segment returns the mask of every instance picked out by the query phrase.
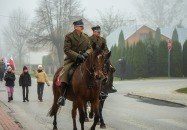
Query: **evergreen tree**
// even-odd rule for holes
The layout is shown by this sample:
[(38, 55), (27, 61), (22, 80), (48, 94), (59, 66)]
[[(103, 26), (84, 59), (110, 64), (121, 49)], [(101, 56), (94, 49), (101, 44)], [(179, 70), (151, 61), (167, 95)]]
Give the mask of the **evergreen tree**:
[(158, 47), (158, 58), (157, 56), (158, 60), (158, 63), (157, 61), (158, 69), (157, 67), (158, 72), (157, 70), (158, 73), (158, 76), (167, 76), (168, 74), (168, 54), (167, 41), (161, 41)]
[(120, 47), (124, 47), (125, 45), (125, 41), (123, 31), (121, 30), (118, 41), (118, 45), (119, 49)]
[(113, 55), (114, 55), (113, 63), (115, 63), (117, 60), (118, 54), (117, 49), (117, 45), (115, 43), (114, 47), (114, 51)]
[(128, 53), (126, 55), (126, 62), (125, 77), (126, 79), (130, 79), (134, 78), (134, 67), (133, 63), (134, 49), (134, 45), (130, 45), (132, 46), (127, 46), (128, 48), (127, 47), (128, 52), (127, 50)]
[(157, 46), (160, 44), (161, 40), (161, 35), (160, 28), (157, 28), (156, 31), (155, 37), (155, 41)]
[(178, 38), (178, 33), (176, 29), (177, 28), (175, 28), (172, 35), (172, 41), (179, 41)]
[(186, 78), (187, 77), (187, 39), (183, 45), (183, 74)]
[(150, 32), (146, 40), (145, 41), (146, 48), (147, 52), (148, 64), (148, 76), (151, 76), (152, 77), (157, 75), (157, 47), (155, 43), (155, 39), (154, 41), (153, 36), (151, 32)]
[(110, 48), (111, 54), (110, 60), (113, 64), (114, 58), (114, 46), (112, 44), (111, 50)]
[(147, 66), (148, 62), (147, 57), (146, 47), (140, 40), (136, 45), (134, 52), (133, 60), (133, 64), (135, 72), (135, 77), (147, 77)]
[(172, 44), (171, 55), (171, 70), (170, 68), (171, 72), (171, 76), (178, 77), (182, 76), (182, 53), (181, 44), (175, 39)]
[(125, 47), (125, 58), (127, 62), (127, 59), (129, 51), (129, 46), (128, 41)]

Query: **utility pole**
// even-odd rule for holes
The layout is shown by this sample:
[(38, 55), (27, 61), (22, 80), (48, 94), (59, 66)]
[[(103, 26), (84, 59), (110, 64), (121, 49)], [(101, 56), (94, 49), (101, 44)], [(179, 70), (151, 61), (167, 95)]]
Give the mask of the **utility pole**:
[(172, 47), (172, 40), (168, 40), (168, 77), (170, 77), (170, 56), (171, 58), (170, 54)]

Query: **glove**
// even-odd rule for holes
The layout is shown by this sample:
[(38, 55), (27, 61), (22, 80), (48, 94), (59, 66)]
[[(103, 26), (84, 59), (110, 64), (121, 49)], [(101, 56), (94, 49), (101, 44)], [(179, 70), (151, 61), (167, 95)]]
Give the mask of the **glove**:
[(85, 60), (85, 57), (83, 55), (79, 54), (77, 57), (77, 58), (76, 62), (81, 63)]
[(82, 54), (86, 59), (88, 57), (88, 53), (86, 52)]

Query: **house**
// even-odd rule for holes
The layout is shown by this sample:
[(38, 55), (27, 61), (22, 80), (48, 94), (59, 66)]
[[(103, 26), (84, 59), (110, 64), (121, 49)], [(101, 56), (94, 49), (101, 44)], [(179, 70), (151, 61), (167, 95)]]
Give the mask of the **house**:
[[(156, 31), (157, 28), (152, 28), (145, 25), (140, 25), (142, 26), (126, 27), (128, 26), (121, 27), (117, 29), (113, 32), (106, 38), (108, 47), (111, 48), (114, 44), (118, 43), (119, 33), (120, 35), (121, 30), (123, 31), (125, 42), (126, 43), (128, 42), (129, 45), (131, 45), (138, 42), (140, 40), (144, 41), (147, 37), (150, 32), (154, 35), (152, 36), (155, 37)], [(172, 33), (173, 35), (174, 28), (160, 28), (161, 34), (161, 39), (164, 40), (168, 40), (172, 38)], [(178, 33), (179, 41), (183, 46), (184, 41), (187, 40), (187, 29), (185, 28), (176, 28)]]

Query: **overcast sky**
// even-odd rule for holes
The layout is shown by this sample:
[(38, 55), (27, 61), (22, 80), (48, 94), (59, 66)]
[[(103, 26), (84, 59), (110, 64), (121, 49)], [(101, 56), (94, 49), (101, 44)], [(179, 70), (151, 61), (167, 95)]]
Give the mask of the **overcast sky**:
[[(84, 14), (87, 18), (92, 19), (96, 17), (97, 17), (98, 13), (97, 10), (106, 11), (104, 10), (111, 8), (109, 7), (113, 7), (116, 10), (118, 10), (125, 14), (127, 12), (133, 12), (134, 9), (133, 8), (132, 0), (125, 0), (124, 4), (122, 1), (124, 0), (80, 0), (82, 5), (85, 10)], [(8, 16), (15, 10), (19, 8), (23, 9), (28, 15), (29, 15), (30, 19), (35, 16), (35, 10), (38, 6), (39, 0), (0, 0), (0, 38), (0, 42), (2, 42), (2, 31), (3, 27), (7, 25), (8, 21), (9, 18), (5, 16)]]
[[(111, 7), (112, 7), (116, 10), (119, 10), (122, 14), (123, 12), (124, 16), (131, 17), (128, 19), (137, 19), (135, 13), (136, 9), (133, 2), (135, 0), (80, 0), (83, 8), (85, 8), (84, 16), (92, 20), (98, 16), (98, 14), (97, 10), (105, 11)], [(15, 10), (19, 8), (23, 9), (29, 16), (30, 17), (30, 21), (35, 14), (35, 10), (38, 6), (38, 4), (40, 0), (0, 0), (0, 43), (2, 43), (2, 31), (3, 27), (7, 25), (8, 21), (9, 18), (5, 16), (8, 16)]]

